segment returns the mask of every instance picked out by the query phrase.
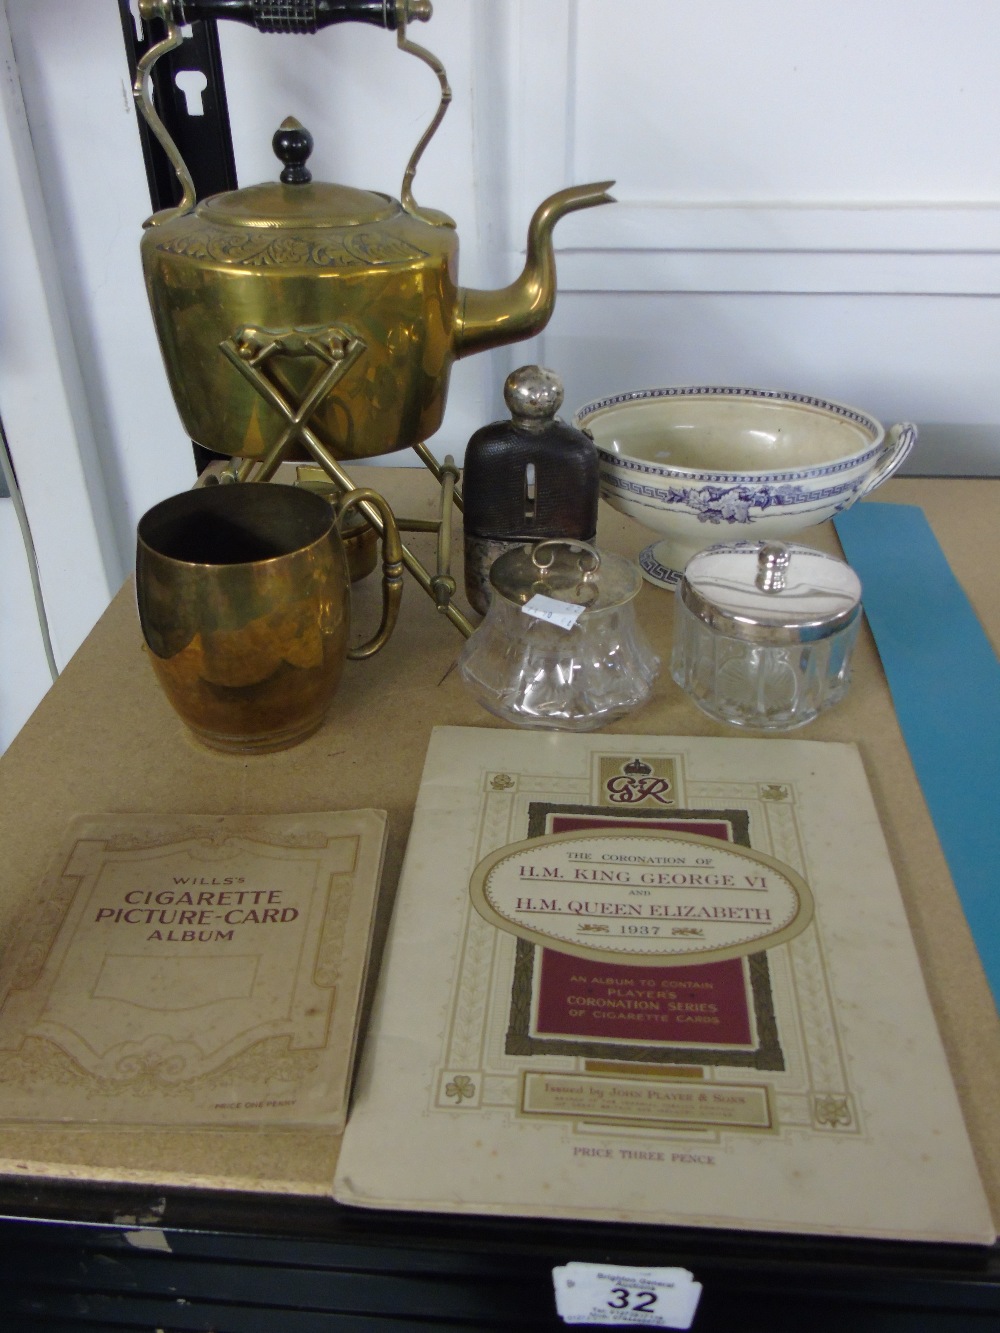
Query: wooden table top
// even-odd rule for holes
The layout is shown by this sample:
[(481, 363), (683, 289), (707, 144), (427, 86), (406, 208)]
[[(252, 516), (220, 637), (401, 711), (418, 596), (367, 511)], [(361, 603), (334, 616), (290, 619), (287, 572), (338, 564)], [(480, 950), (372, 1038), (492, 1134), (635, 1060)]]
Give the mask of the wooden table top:
[[(389, 812), (389, 843), (383, 882), (383, 928), (397, 880), (428, 740), (434, 725), (499, 726), (466, 693), (454, 668), (463, 639), (409, 579), (399, 624), (389, 648), (368, 662), (348, 662), (332, 711), (320, 731), (284, 753), (243, 758), (209, 752), (192, 739), (169, 708), (144, 657), (131, 585), (124, 587), (0, 762), (0, 791), (5, 869), (0, 886), (0, 950), (6, 945), (25, 905), (30, 901), (71, 816), (86, 812), (273, 812), (373, 806)], [(814, 739), (857, 742), (880, 815), (930, 993), (995, 1217), (1000, 1217), (1000, 1022), (900, 732), (874, 643), (865, 628), (856, 649), (853, 687), (846, 701), (794, 735)], [(921, 505), (995, 647), (1000, 645), (1000, 480), (896, 479), (877, 492), (878, 501)], [(734, 735), (699, 712), (668, 676), (673, 597), (647, 584), (638, 598), (639, 614), (664, 665), (651, 704), (608, 729), (623, 733)], [(401, 514), (430, 517), (436, 504), (436, 487), (424, 469), (355, 468), (354, 481), (382, 489)], [(52, 1181), (87, 1177), (85, 1160), (69, 1131), (30, 1145), (34, 1162), (45, 1152)], [(603, 505), (598, 544), (634, 557), (650, 539), (646, 531)], [(302, 1193), (321, 1193), (332, 1175), (329, 1153), (317, 1161), (314, 1146), (304, 1139), (299, 1163)], [(355, 640), (368, 636), (377, 620), (378, 588), (371, 578), (354, 589)], [(406, 538), (426, 562), (433, 561), (434, 538), (420, 533)], [(830, 525), (809, 532), (810, 544), (839, 551)], [(461, 584), (460, 523), (453, 566)], [(269, 1165), (261, 1164), (261, 1187), (267, 1190)]]

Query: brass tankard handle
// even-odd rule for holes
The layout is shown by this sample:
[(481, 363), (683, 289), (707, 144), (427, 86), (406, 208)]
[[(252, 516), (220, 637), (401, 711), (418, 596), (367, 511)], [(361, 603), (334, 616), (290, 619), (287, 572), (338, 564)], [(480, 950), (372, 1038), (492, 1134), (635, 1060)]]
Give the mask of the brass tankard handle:
[(354, 506), (367, 504), (376, 507), (383, 524), (382, 541), (383, 550), (382, 577), (382, 616), (380, 626), (372, 639), (357, 648), (348, 651), (348, 659), (362, 659), (375, 655), (385, 644), (391, 635), (397, 619), (403, 591), (403, 557), (401, 540), (393, 511), (383, 496), (370, 488), (356, 488), (347, 492), (337, 505), (336, 522), (338, 527), (345, 513)]

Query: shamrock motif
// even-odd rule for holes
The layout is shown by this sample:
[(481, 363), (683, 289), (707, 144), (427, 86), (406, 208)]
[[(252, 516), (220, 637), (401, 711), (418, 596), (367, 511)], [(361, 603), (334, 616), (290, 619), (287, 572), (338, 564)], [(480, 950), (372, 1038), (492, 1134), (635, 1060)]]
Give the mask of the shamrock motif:
[(445, 1093), (449, 1098), (454, 1097), (460, 1105), (464, 1099), (474, 1097), (476, 1089), (472, 1079), (466, 1075), (457, 1075), (445, 1086)]

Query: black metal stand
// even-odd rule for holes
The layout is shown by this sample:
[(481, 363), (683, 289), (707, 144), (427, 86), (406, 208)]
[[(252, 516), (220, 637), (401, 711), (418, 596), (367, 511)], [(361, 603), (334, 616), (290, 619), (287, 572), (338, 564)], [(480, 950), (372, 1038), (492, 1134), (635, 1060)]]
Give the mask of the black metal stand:
[[(199, 20), (190, 25), (190, 35), (178, 50), (156, 65), (151, 75), (154, 96), (159, 113), (181, 151), (192, 175), (199, 198), (238, 187), (229, 117), (216, 22)], [(136, 118), (153, 212), (175, 206), (181, 197), (176, 174), (141, 116)], [(146, 31), (139, 35), (128, 0), (118, 0), (130, 78), (134, 80), (138, 63), (154, 43)], [(191, 115), (187, 99), (178, 86), (175, 76), (184, 70), (204, 77), (200, 115)], [(192, 441), (197, 473), (201, 474), (210, 462), (224, 457)]]

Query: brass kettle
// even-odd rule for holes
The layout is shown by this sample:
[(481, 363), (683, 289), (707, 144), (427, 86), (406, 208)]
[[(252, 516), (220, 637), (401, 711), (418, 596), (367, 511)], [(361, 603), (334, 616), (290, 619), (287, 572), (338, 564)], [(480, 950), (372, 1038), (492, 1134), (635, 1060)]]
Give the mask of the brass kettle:
[[(518, 279), (496, 292), (461, 288), (457, 282), (458, 236), (451, 218), (416, 204), (411, 190), (416, 164), (452, 98), (444, 69), (433, 55), (406, 38), (406, 19), (430, 17), (428, 0), (392, 0), (383, 4), (384, 26), (396, 27), (399, 46), (433, 67), (441, 85), (441, 105), (407, 165), (400, 201), (384, 194), (313, 181), (306, 163), (313, 142), (307, 130), (289, 118), (274, 136), (274, 149), (284, 165), (279, 181), (219, 194), (198, 203), (186, 167), (151, 105), (148, 72), (158, 57), (180, 42), (176, 0), (141, 0), (142, 14), (165, 21), (168, 35), (141, 62), (134, 89), (140, 109), (171, 158), (184, 190), (181, 203), (148, 219), (141, 249), (147, 291), (173, 395), (185, 428), (194, 441), (220, 453), (250, 459), (266, 458), (283, 441), (295, 411), (336, 459), (362, 459), (420, 444), (440, 428), (453, 360), (537, 334), (551, 318), (557, 288), (551, 230), (567, 212), (612, 201), (606, 182), (564, 189), (541, 203), (529, 224), (526, 265)], [(353, 17), (348, 0), (328, 22)], [(302, 457), (295, 442), (285, 457)]]

